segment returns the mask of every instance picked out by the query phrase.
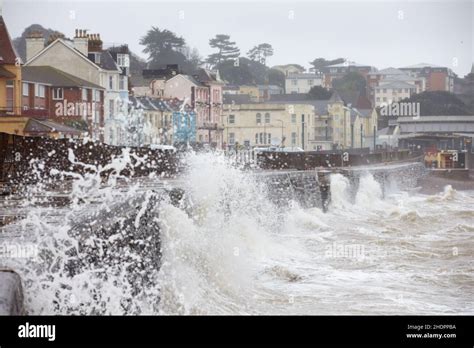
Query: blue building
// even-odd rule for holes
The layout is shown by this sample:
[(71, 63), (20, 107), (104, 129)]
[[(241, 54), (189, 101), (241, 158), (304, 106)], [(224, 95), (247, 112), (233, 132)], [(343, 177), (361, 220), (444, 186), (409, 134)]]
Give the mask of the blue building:
[(192, 143), (196, 142), (196, 115), (195, 111), (188, 109), (190, 110), (185, 110), (173, 111), (173, 141), (176, 145), (176, 143)]

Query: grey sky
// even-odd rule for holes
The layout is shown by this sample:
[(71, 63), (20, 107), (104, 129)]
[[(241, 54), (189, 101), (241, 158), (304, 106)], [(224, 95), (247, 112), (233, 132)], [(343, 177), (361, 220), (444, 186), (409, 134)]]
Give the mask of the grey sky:
[[(242, 56), (257, 43), (267, 42), (273, 45), (276, 54), (268, 60), (269, 65), (292, 63), (298, 63), (307, 67), (309, 61), (317, 57), (333, 58), (344, 57), (354, 61), (382, 68), (391, 66), (398, 67), (424, 62), (451, 67), (460, 77), (469, 72), (474, 59), (473, 38), (474, 2), (461, 0), (399, 2), (377, 1), (316, 1), (308, 2), (266, 1), (262, 2), (236, 1), (205, 2), (201, 1), (173, 2), (152, 0), (144, 1), (99, 1), (3, 0), (3, 15), (12, 37), (18, 37), (29, 24), (37, 23), (62, 32), (72, 38), (75, 28), (89, 29), (91, 33), (100, 33), (105, 43), (128, 43), (131, 50), (144, 57), (139, 40), (152, 25), (171, 30), (184, 37), (188, 45), (197, 48), (203, 57), (212, 52), (208, 44), (209, 39), (218, 33), (230, 34), (241, 50)], [(73, 10), (76, 18), (70, 17)]]

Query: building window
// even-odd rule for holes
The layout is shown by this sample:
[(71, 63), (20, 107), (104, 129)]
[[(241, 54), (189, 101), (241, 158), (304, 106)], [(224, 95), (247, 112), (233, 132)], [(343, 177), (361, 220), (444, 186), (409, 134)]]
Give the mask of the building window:
[(235, 143), (235, 133), (229, 133), (229, 143), (230, 145), (234, 145)]
[(401, 93), (404, 91), (402, 89), (398, 89), (398, 92)]
[(22, 86), (22, 95), (25, 96), (29, 96), (29, 84), (27, 83), (23, 83)]
[(128, 55), (126, 54), (117, 54), (117, 65), (120, 67), (129, 67)]
[(386, 102), (387, 100), (387, 98), (385, 97), (383, 97), (383, 101)]
[(235, 115), (229, 115), (229, 124), (235, 124)]
[(259, 143), (264, 144), (264, 140), (263, 133), (260, 133), (259, 138)]
[(409, 91), (409, 89), (407, 88), (405, 88), (405, 93), (408, 93)]
[(294, 124), (296, 124), (296, 114), (292, 114), (291, 117), (291, 122)]
[(95, 102), (99, 102), (100, 100), (100, 91), (98, 90), (93, 90), (93, 101)]
[(380, 102), (380, 97), (377, 97), (376, 100), (378, 102)]
[(82, 88), (82, 99), (83, 101), (87, 101), (88, 100), (87, 95), (87, 89), (83, 88)]
[(109, 116), (112, 117), (113, 117), (114, 113), (114, 100), (110, 100), (109, 103)]
[(13, 111), (14, 105), (14, 81), (12, 80), (7, 80), (6, 83), (6, 107), (8, 111)]
[(269, 133), (267, 134), (268, 144), (271, 144), (271, 133)]
[(113, 90), (114, 88), (113, 89), (114, 85), (113, 80), (113, 76), (109, 76), (109, 89)]
[(37, 97), (44, 98), (45, 98), (45, 86), (40, 84), (38, 85), (36, 86), (38, 86)]
[(311, 86), (315, 85), (314, 84), (314, 80), (310, 79), (308, 81), (308, 85)]
[(121, 76), (123, 75), (119, 76), (119, 89), (121, 90), (125, 90), (125, 76)]
[(292, 132), (291, 135), (291, 143), (294, 147), (296, 144), (296, 132)]
[(294, 79), (292, 80), (290, 81), (292, 81), (292, 85), (295, 86), (297, 86), (298, 82), (298, 80)]
[(62, 100), (64, 96), (63, 95), (63, 89), (61, 88), (53, 88), (52, 95), (53, 100)]
[(383, 90), (383, 93), (387, 93), (387, 89), (385, 87)]
[(255, 144), (258, 144), (258, 133), (256, 133), (255, 136)]
[(89, 59), (93, 61), (96, 64), (100, 64), (100, 57), (101, 53), (99, 53), (93, 52), (88, 55)]
[(269, 113), (265, 113), (265, 123), (268, 124), (270, 123), (270, 115)]
[(261, 124), (261, 115), (262, 114), (258, 113), (256, 115), (256, 124)]

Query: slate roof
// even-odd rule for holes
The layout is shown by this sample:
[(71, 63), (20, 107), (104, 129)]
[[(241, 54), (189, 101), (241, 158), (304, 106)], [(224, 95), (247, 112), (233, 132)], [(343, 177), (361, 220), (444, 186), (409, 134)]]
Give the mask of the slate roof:
[(53, 132), (57, 132), (65, 134), (72, 134), (79, 135), (83, 133), (83, 132), (75, 128), (69, 127), (68, 126), (51, 121), (45, 120), (41, 120), (30, 118), (25, 127), (24, 131), (35, 133)]
[(42, 83), (54, 86), (63, 87), (82, 87), (100, 89), (105, 89), (98, 85), (88, 81), (82, 79), (57, 69), (50, 66), (23, 66), (22, 69), (22, 80), (29, 82)]
[(246, 104), (251, 103), (251, 99), (249, 94), (235, 94), (237, 95), (229, 94), (224, 94), (223, 97), (223, 103), (226, 104)]
[(120, 70), (117, 65), (111, 54), (108, 50), (106, 50), (101, 52), (100, 61), (100, 62), (99, 66), (104, 69), (107, 70)]

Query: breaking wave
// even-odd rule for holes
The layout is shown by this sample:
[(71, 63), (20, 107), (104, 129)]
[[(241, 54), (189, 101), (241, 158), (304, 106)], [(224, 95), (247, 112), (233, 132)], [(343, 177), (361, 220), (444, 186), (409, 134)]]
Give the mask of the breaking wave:
[[(469, 259), (474, 250), (472, 215), (458, 215), (460, 207), (474, 203), (473, 195), (455, 193), (449, 188), (438, 196), (426, 196), (385, 187), (369, 172), (362, 174), (355, 182), (340, 174), (331, 174), (331, 202), (327, 214), (318, 207), (304, 207), (292, 198), (284, 206), (272, 200), (272, 192), (261, 178), (235, 167), (223, 156), (208, 153), (200, 154), (190, 153), (185, 160), (187, 169), (178, 181), (152, 177), (139, 181), (112, 175), (105, 183), (96, 170), (84, 176), (74, 176), (71, 187), (63, 193), (69, 203), (54, 208), (30, 199), (25, 205), (26, 217), (3, 228), (0, 241), (12, 243), (32, 243), (38, 246), (37, 258), (3, 258), (0, 266), (14, 269), (22, 276), (28, 314), (412, 314), (474, 314), (472, 295), (474, 288), (469, 278)], [(117, 174), (129, 161), (125, 152), (113, 165)], [(46, 194), (32, 189), (30, 196)]]

